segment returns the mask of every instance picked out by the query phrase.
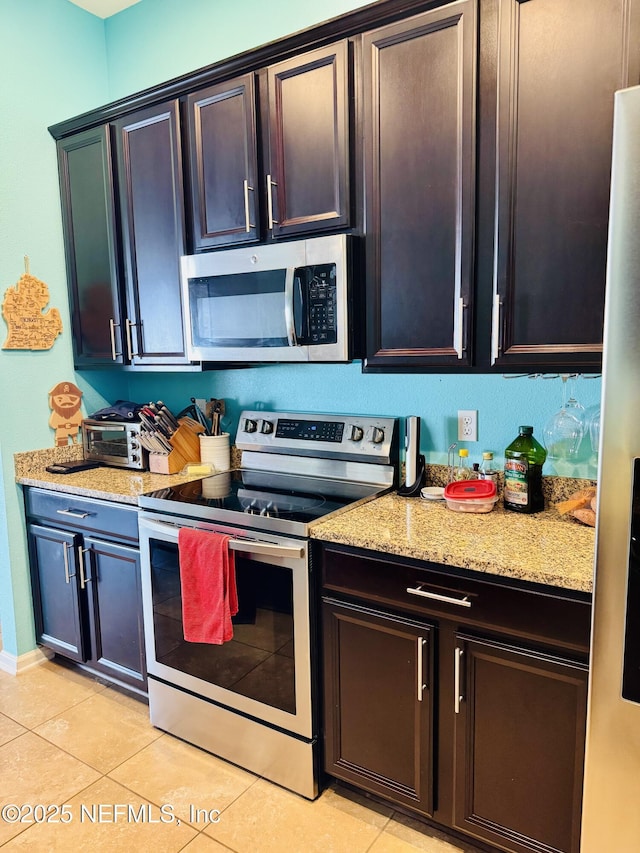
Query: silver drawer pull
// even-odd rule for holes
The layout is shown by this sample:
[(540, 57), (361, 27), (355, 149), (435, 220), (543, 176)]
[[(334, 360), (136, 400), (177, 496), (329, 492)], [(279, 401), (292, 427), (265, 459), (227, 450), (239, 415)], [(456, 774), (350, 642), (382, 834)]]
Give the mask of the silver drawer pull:
[(57, 514), (67, 515), (74, 518), (83, 519), (88, 517), (92, 514), (88, 512), (75, 512), (69, 509), (63, 510), (56, 510)]
[(444, 603), (448, 603), (464, 607), (471, 607), (472, 603), (466, 596), (462, 599), (427, 591), (418, 586), (417, 588), (407, 588), (406, 591), (409, 594), (415, 595), (426, 598), (439, 601)]

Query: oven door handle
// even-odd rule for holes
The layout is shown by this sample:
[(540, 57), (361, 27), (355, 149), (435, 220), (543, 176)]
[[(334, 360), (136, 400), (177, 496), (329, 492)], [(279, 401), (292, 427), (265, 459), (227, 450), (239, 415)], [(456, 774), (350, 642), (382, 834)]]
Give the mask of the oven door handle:
[[(248, 538), (232, 537), (228, 544), (231, 550), (273, 557), (289, 557), (302, 558), (306, 555), (304, 545), (287, 545)], [(163, 534), (164, 538), (168, 538), (172, 541), (178, 542), (178, 531), (181, 525), (177, 524), (144, 519), (141, 523), (147, 529)]]

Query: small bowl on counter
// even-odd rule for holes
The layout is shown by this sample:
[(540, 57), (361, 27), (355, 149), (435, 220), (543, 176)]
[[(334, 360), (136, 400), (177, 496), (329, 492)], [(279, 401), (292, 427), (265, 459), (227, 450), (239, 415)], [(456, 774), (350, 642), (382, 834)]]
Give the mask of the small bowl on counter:
[(491, 511), (498, 500), (497, 492), (495, 483), (490, 480), (464, 480), (450, 483), (445, 487), (444, 496), (448, 509), (459, 512), (486, 513)]

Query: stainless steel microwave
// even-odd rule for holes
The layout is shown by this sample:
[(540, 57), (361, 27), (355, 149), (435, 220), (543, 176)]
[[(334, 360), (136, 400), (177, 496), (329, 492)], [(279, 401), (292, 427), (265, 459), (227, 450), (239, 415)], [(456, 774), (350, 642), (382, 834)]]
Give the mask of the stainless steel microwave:
[(351, 252), (350, 237), (341, 234), (294, 241), (232, 249), (182, 257), (181, 262), (181, 283), (188, 355), (192, 361), (213, 362), (346, 362), (352, 358), (350, 304)]

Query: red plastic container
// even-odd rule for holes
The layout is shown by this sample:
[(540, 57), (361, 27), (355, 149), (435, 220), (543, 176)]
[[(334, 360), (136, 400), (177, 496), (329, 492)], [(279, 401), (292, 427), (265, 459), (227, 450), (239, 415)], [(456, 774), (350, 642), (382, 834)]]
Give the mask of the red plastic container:
[(498, 499), (495, 482), (488, 480), (467, 480), (450, 483), (445, 487), (444, 496), (448, 508), (454, 511), (463, 512), (485, 513), (491, 511)]

